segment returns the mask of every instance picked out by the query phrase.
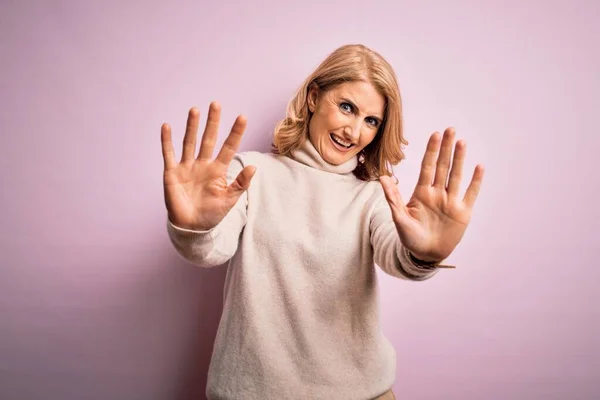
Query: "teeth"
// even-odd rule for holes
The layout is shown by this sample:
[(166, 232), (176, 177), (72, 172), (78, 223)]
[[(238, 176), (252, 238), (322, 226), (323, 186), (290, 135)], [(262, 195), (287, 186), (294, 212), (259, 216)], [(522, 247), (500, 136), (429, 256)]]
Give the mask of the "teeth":
[(336, 136), (332, 134), (331, 133), (332, 138), (339, 144), (346, 147), (349, 147), (353, 144), (345, 142)]

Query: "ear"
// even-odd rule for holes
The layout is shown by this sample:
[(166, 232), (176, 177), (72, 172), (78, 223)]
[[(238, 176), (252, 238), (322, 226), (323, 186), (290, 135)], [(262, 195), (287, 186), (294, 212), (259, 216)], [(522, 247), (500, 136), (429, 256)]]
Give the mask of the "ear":
[(309, 88), (309, 89), (307, 97), (307, 102), (310, 113), (314, 113), (316, 108), (316, 105), (319, 93), (319, 90), (317, 86), (313, 84)]

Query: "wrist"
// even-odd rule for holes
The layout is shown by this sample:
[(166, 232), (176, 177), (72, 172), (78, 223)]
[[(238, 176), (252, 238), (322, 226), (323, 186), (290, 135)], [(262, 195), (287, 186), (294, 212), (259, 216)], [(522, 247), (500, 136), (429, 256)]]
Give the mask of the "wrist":
[(415, 253), (407, 249), (407, 252), (411, 261), (412, 261), (418, 264), (433, 264), (440, 263), (442, 260), (432, 258), (425, 255), (421, 255), (417, 253)]
[(440, 263), (444, 260), (434, 260), (430, 258), (424, 257), (426, 259), (423, 259), (414, 254), (409, 250), (405, 248), (406, 254), (411, 262), (415, 265), (419, 267), (426, 268), (456, 268), (452, 265), (443, 265)]

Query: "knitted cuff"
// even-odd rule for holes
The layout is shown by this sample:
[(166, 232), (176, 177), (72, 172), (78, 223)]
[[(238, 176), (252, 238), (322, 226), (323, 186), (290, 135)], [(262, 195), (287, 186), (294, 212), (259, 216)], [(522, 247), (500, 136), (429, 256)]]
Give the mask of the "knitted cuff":
[(421, 260), (415, 257), (407, 248), (403, 246), (403, 250), (406, 256), (414, 266), (420, 269), (429, 270), (433, 270), (437, 268), (457, 268), (452, 265), (446, 265), (441, 264), (441, 261), (431, 262)]

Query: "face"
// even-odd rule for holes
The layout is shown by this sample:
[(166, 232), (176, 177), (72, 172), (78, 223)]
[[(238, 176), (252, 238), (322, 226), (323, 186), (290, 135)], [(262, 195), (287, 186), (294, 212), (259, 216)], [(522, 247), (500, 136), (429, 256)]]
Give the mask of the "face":
[(339, 165), (353, 158), (374, 139), (383, 120), (385, 107), (385, 99), (374, 87), (371, 83), (359, 81), (343, 83), (326, 92), (322, 92), (315, 88), (311, 88), (308, 95), (308, 108), (313, 113), (309, 123), (309, 139), (325, 161), (333, 165)]

